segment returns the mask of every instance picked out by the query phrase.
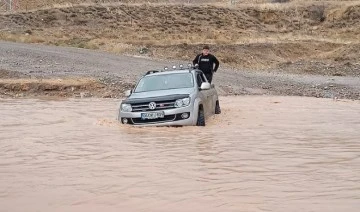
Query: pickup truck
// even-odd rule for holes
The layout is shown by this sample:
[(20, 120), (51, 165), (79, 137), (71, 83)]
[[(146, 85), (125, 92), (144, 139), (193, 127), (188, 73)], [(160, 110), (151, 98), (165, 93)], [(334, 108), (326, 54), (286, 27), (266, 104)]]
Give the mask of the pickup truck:
[(141, 126), (183, 126), (187, 125), (200, 126), (205, 126), (207, 118), (214, 114), (220, 114), (221, 112), (218, 96), (214, 84), (210, 84), (201, 70), (189, 64), (187, 68), (173, 66), (173, 70), (164, 69), (160, 70), (148, 71), (145, 75), (141, 77), (134, 88), (125, 92), (126, 98), (121, 102), (119, 110), (118, 119), (122, 124)]

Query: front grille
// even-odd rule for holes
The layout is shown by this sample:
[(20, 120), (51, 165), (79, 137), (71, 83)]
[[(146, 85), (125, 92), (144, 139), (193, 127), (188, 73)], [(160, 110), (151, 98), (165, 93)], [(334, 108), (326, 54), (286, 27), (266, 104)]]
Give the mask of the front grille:
[[(181, 120), (185, 120), (185, 119), (181, 117), (182, 112), (178, 114), (170, 115), (165, 115), (164, 118), (152, 119), (146, 119), (144, 120), (140, 118), (133, 118), (129, 120), (129, 124), (133, 124), (137, 125), (144, 124), (150, 123), (148, 124), (155, 123), (159, 123), (175, 121)], [(190, 117), (190, 113), (187, 113), (188, 117), (187, 119)]]
[(171, 109), (175, 108), (174, 103), (175, 105), (175, 101), (163, 101), (159, 102), (155, 102), (156, 104), (156, 108), (153, 110), (152, 111), (149, 107), (149, 103), (151, 102), (143, 103), (136, 103), (131, 105), (132, 107), (132, 112), (138, 112), (155, 111), (162, 110)]
[(152, 119), (146, 119), (144, 120), (140, 118), (132, 118), (132, 122), (135, 124), (139, 124), (154, 123), (158, 123), (170, 121), (174, 121), (176, 119), (176, 115), (165, 115), (164, 118)]

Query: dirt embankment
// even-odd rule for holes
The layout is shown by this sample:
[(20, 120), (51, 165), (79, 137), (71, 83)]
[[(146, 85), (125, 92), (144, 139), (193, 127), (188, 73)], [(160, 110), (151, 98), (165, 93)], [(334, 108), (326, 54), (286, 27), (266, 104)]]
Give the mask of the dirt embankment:
[(321, 4), (323, 3), (291, 4), (241, 5), (237, 7), (232, 7), (197, 5), (174, 5), (122, 4), (84, 5), (54, 8), (0, 15), (0, 38), (7, 40), (86, 48), (103, 50), (120, 54), (144, 55), (156, 58), (181, 59), (189, 61), (198, 53), (204, 43), (211, 44), (213, 53), (218, 56), (221, 62), (239, 68), (259, 70), (278, 70), (294, 73), (317, 74), (339, 76), (360, 76), (360, 46), (359, 42), (360, 32), (360, 2), (344, 3), (340, 4), (334, 3)]
[(89, 97), (108, 98), (118, 98), (122, 96), (124, 91), (131, 88), (134, 85), (123, 82), (121, 80), (114, 78), (109, 78), (73, 77), (61, 77), (55, 78), (50, 76), (46, 77), (34, 77), (30, 75), (14, 71), (9, 71), (0, 69), (0, 98), (35, 97), (56, 97), (85, 98)]

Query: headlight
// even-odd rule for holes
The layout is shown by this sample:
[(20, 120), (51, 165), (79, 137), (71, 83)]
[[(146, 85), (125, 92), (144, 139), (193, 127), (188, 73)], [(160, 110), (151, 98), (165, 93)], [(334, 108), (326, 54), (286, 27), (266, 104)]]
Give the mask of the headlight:
[(178, 108), (183, 106), (183, 102), (182, 99), (178, 99), (177, 101), (176, 99), (175, 106), (176, 107)]
[(185, 107), (189, 105), (190, 105), (190, 98), (188, 97), (189, 98), (185, 98), (176, 100), (175, 104), (173, 105), (178, 108), (181, 107)]
[(183, 100), (182, 98), (183, 104), (184, 107), (190, 105), (190, 98), (184, 98)]
[(132, 110), (132, 108), (130, 104), (121, 104), (121, 111), (126, 112), (131, 112)]

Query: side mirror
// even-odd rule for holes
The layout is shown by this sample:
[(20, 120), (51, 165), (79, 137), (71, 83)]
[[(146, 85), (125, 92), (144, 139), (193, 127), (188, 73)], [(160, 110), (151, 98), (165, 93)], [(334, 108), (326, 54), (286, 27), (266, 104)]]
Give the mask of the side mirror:
[(211, 88), (211, 84), (207, 82), (203, 82), (201, 85), (200, 89), (203, 90), (209, 90)]
[(127, 97), (131, 95), (132, 91), (133, 90), (126, 90), (124, 93), (125, 96)]

